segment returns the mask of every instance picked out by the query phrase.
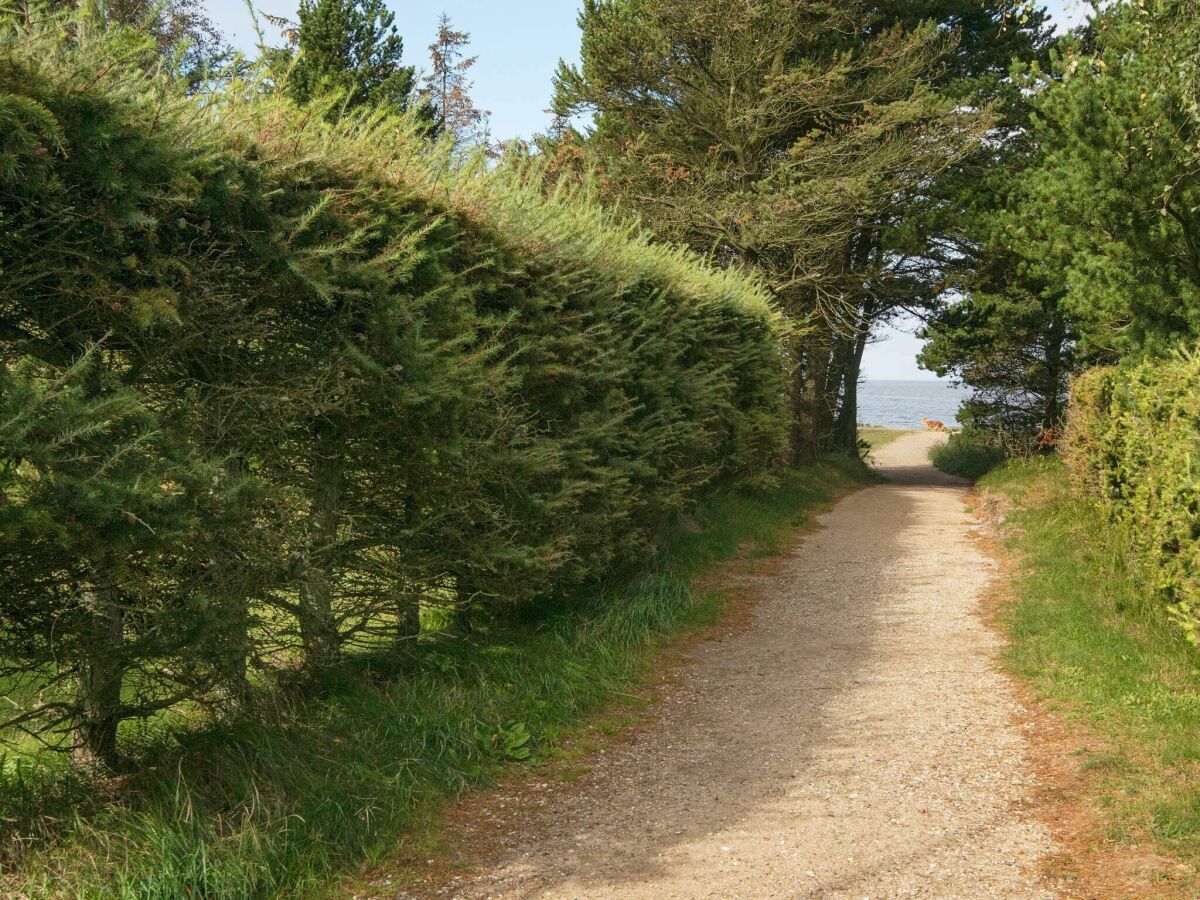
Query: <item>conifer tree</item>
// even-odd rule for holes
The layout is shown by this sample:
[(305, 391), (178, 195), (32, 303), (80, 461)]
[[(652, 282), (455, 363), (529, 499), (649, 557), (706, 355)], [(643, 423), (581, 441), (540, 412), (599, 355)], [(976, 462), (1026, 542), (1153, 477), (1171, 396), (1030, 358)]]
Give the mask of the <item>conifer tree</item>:
[(1010, 108), (1023, 112), (1008, 139), (981, 161), (992, 167), (962, 191), (957, 217), (966, 240), (958, 244), (972, 268), (959, 282), (965, 299), (948, 304), (928, 322), (922, 363), (938, 372), (956, 375), (976, 389), (976, 399), (964, 408), (964, 419), (987, 426), (1023, 425), (1027, 436), (1034, 427), (1059, 424), (1065, 401), (1065, 378), (1077, 365), (1169, 351), (1200, 336), (1200, 173), (1199, 81), (1192, 61), (1200, 50), (1200, 28), (1192, 0), (1164, 0), (1136, 5), (1121, 2), (1106, 8), (1085, 28), (1064, 40), (1044, 65), (1034, 59), (1010, 86), (1020, 97)]
[(469, 33), (455, 30), (448, 16), (443, 13), (439, 21), (437, 36), (429, 48), (431, 56), (431, 70), (424, 80), (424, 97), (432, 107), (441, 130), (452, 135), (457, 146), (462, 147), (487, 143), (487, 112), (478, 108), (470, 96), (473, 85), (468, 75), (479, 57), (464, 55), (471, 39)]
[(227, 59), (230, 51), (219, 30), (206, 11), (203, 0), (22, 0), (17, 6), (17, 14), (26, 21), (45, 13), (61, 15), (73, 13), (88, 21), (108, 27), (127, 27), (150, 35), (160, 53), (181, 76), (191, 79), (201, 77), (206, 70)]
[[(159, 81), (157, 93), (145, 89), (159, 49), (145, 32), (112, 28), (92, 39), (82, 28), (80, 45), (94, 40), (93, 50), (47, 44), (43, 30), (62, 28), (52, 19), (30, 45), (11, 41), (0, 71), (0, 257), (6, 276), (0, 290), (0, 553), (0, 674), (9, 683), (34, 682), (33, 700), (15, 718), (32, 733), (57, 732), (82, 762), (115, 764), (118, 725), (205, 694), (226, 669), (224, 655), (244, 605), (212, 572), (211, 537), (218, 533), (237, 541), (238, 481), (184, 424), (193, 400), (183, 388), (196, 373), (159, 380), (199, 307), (219, 307), (226, 322), (234, 319), (226, 296), (201, 290), (213, 269), (209, 225), (237, 172), (203, 145), (211, 123), (179, 95), (180, 84)], [(213, 407), (193, 410), (200, 419)]]
[(1163, 353), (1200, 336), (1200, 80), (1195, 62), (1200, 51), (1200, 20), (1193, 0), (1155, 0), (1142, 4), (1118, 3), (1102, 11), (1090, 30), (1064, 46), (1048, 71), (1032, 71), (1030, 89), (1035, 92), (1036, 131), (1042, 154), (1040, 164), (1031, 170), (1021, 216), (1014, 226), (1015, 237), (1024, 242), (1030, 267), (1064, 281), (1067, 307), (1078, 325), (1085, 358), (1113, 361), (1129, 354)]
[(722, 0), (683, 4), (669, 0), (588, 0), (580, 17), (583, 36), (582, 66), (559, 68), (554, 111), (564, 120), (592, 112), (596, 126), (586, 137), (569, 129), (550, 149), (558, 161), (585, 147), (584, 163), (600, 172), (601, 190), (641, 214), (660, 235), (710, 253), (726, 264), (750, 266), (766, 279), (781, 306), (799, 327), (792, 351), (793, 455), (808, 459), (833, 440), (836, 412), (848, 372), (856, 373), (871, 321), (895, 301), (881, 290), (864, 297), (865, 281), (897, 294), (911, 291), (912, 276), (879, 237), (918, 185), (930, 182), (976, 146), (990, 115), (930, 89), (957, 48), (955, 33), (930, 22), (910, 29), (884, 20), (872, 4)]
[(400, 112), (408, 108), (415, 83), (415, 69), (402, 64), (403, 42), (394, 25), (394, 17), (382, 0), (301, 0), (296, 29), (296, 48), (301, 55), (289, 74), (286, 91), (292, 99), (302, 104), (324, 95), (337, 95), (346, 109), (367, 106)]
[(782, 369), (774, 315), (758, 282), (705, 266), (681, 250), (654, 244), (582, 195), (543, 195), (539, 171), (452, 163), (446, 147), (431, 147), (420, 120), (362, 109), (329, 118), (305, 114), (288, 97), (238, 84), (203, 99), (186, 96), (182, 82), (153, 72), (158, 50), (144, 31), (80, 28), (63, 42), (61, 19), (26, 24), (1, 17), (0, 120), (0, 550), (0, 682), (20, 688), (0, 721), (35, 734), (87, 764), (119, 765), (121, 724), (185, 705), (189, 716), (337, 663), (349, 648), (385, 652), (418, 632), (422, 603), (505, 610), (536, 598), (556, 598), (651, 553), (665, 520), (710, 488), (762, 476), (780, 453)]

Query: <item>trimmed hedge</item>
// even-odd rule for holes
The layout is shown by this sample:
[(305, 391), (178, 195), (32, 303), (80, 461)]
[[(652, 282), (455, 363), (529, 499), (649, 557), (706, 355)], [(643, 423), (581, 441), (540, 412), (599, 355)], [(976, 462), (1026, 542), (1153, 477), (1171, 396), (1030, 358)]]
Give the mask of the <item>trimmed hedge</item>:
[(1200, 643), (1200, 467), (1200, 355), (1179, 353), (1175, 358), (1150, 360), (1116, 367), (1091, 369), (1073, 381), (1064, 458), (1073, 481), (1080, 491), (1098, 499), (1113, 520), (1125, 524), (1148, 571), (1153, 573), (1155, 590), (1194, 643)]
[(785, 446), (785, 389), (777, 320), (760, 285), (621, 226), (583, 194), (547, 194), (536, 164), (460, 165), (410, 121), (378, 114), (338, 122), (246, 83), (197, 100), (154, 73), (153, 48), (136, 35), (77, 27), (73, 39), (13, 22), (0, 43), (0, 400), (7, 424), (0, 434), (0, 653), (6, 675), (29, 682), (20, 714), (27, 729), (71, 734), (92, 756), (114, 759), (117, 723), (195, 702), (222, 703), (293, 663), (327, 669), (350, 647), (375, 648), (416, 635), (423, 612), (445, 605), (464, 621), (539, 598), (562, 596), (649, 558), (669, 519), (708, 491), (764, 477)]

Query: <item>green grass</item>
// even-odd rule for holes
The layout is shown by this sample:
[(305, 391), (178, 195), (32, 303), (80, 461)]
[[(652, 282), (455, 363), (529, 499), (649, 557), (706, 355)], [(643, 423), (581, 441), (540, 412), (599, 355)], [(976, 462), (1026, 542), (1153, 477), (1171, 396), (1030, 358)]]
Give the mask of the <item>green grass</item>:
[(968, 432), (957, 432), (950, 434), (946, 442), (931, 449), (929, 458), (936, 468), (949, 474), (973, 480), (980, 478), (1003, 463), (1007, 456), (1003, 449), (983, 436)]
[(1150, 840), (1157, 849), (1195, 868), (1200, 862), (1200, 658), (1154, 596), (1152, 580), (1129, 553), (1129, 537), (1105, 519), (1091, 503), (1073, 499), (1061, 465), (1053, 457), (1009, 463), (980, 482), (984, 491), (1002, 494), (1015, 504), (1009, 540), (1020, 561), (1014, 601), (1003, 621), (1011, 636), (1010, 665), (1069, 718), (1085, 723), (1105, 746), (1086, 750), (1085, 764), (1106, 818), (1107, 836), (1118, 841)]
[(723, 560), (776, 553), (810, 518), (810, 512), (873, 477), (856, 460), (831, 460), (786, 474), (775, 491), (714, 497), (674, 530), (655, 569), (635, 581), (580, 598), (568, 608), (527, 609), (520, 620), (467, 640), (429, 636), (401, 655), (356, 658), (344, 673), (331, 675), (318, 696), (282, 698), (256, 715), (187, 732), (148, 735), (136, 774), (120, 785), (96, 785), (72, 776), (57, 761), (35, 757), (13, 760), (0, 787), (6, 873), (0, 892), (6, 895), (135, 898), (309, 896), (325, 894), (341, 877), (431, 841), (442, 802), (491, 782), (510, 765), (539, 765), (551, 757), (585, 715), (624, 702), (668, 641), (721, 617), (724, 599), (694, 587)]
[(912, 433), (911, 430), (897, 429), (873, 426), (860, 426), (858, 432), (860, 440), (865, 441), (872, 449), (876, 449), (889, 443), (906, 434)]

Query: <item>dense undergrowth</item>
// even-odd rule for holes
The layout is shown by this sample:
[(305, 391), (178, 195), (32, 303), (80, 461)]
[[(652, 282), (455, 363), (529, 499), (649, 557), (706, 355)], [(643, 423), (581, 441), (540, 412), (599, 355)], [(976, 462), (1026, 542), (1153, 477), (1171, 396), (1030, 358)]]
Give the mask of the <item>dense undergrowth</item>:
[(988, 434), (973, 430), (965, 430), (950, 434), (945, 442), (933, 448), (929, 454), (931, 462), (940, 470), (953, 475), (974, 480), (979, 478), (999, 465), (1008, 457), (1002, 446)]
[(1064, 456), (1073, 485), (1080, 495), (1093, 498), (1113, 521), (1127, 527), (1132, 547), (1144, 564), (1150, 590), (1195, 644), (1200, 642), (1200, 529), (1197, 518), (1200, 496), (1195, 463), (1200, 446), (1200, 355), (1180, 352), (1170, 358), (1128, 362), (1119, 367), (1098, 367), (1081, 374), (1073, 384), (1067, 445)]
[(787, 472), (776, 489), (720, 495), (703, 504), (671, 532), (650, 573), (574, 601), (526, 607), (517, 619), (465, 638), (430, 633), (400, 654), (364, 654), (325, 674), (318, 693), (277, 700), (253, 718), (230, 718), (189, 732), (145, 732), (128, 778), (90, 782), (47, 759), (10, 763), (0, 798), (0, 817), (6, 822), (7, 891), (18, 895), (139, 898), (296, 896), (322, 893), (336, 875), (393, 853), (429, 830), (439, 801), (492, 780), (513, 760), (532, 766), (550, 755), (583, 714), (617, 700), (645, 671), (662, 641), (719, 616), (724, 599), (695, 585), (725, 559), (771, 554), (808, 519), (810, 511), (874, 476), (850, 458), (830, 458), (818, 465)]
[(1200, 865), (1200, 689), (1197, 680), (1200, 658), (1158, 599), (1152, 574), (1132, 548), (1129, 526), (1111, 521), (1093, 500), (1075, 497), (1061, 463), (1053, 457), (1010, 462), (979, 482), (984, 493), (1005, 497), (1004, 507), (1011, 505), (1006, 531), (1019, 565), (1014, 584), (1015, 597), (1003, 612), (1003, 622), (1011, 638), (1008, 662), (1065, 716), (1083, 722), (1100, 738), (1099, 745), (1083, 749), (1082, 765), (1094, 787), (1105, 821), (1105, 837), (1120, 843), (1148, 841), (1193, 867)]

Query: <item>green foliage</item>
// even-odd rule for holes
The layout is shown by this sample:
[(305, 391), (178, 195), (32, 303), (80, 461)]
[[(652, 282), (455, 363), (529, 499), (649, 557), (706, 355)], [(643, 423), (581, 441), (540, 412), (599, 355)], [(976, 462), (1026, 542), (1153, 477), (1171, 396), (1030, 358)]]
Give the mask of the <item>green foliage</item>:
[(985, 102), (973, 105), (933, 88), (957, 50), (953, 22), (912, 21), (867, 2), (847, 3), (711, 0), (686, 5), (658, 0), (592, 0), (581, 11), (582, 61), (578, 67), (562, 66), (556, 80), (555, 111), (562, 117), (593, 113), (596, 127), (585, 136), (566, 128), (547, 148), (567, 172), (583, 167), (598, 171), (603, 193), (637, 212), (658, 234), (762, 275), (794, 328), (788, 354), (792, 372), (793, 452), (802, 459), (833, 443), (853, 449), (858, 371), (870, 328), (918, 296), (928, 296), (936, 279), (900, 241), (899, 224), (914, 198), (975, 147), (991, 120)]
[(212, 129), (201, 109), (177, 95), (178, 87), (138, 73), (151, 70), (158, 51), (151, 37), (113, 27), (96, 34), (80, 23), (77, 45), (51, 43), (43, 31), (27, 43), (7, 22), (0, 64), (0, 103), (14, 127), (3, 140), (0, 192), (0, 336), (0, 406), (3, 410), (3, 544), (5, 638), (0, 669), (33, 684), (11, 717), (65, 749), (112, 764), (119, 720), (147, 716), (212, 688), (224, 678), (231, 631), (244, 622), (238, 595), (208, 555), (218, 535), (237, 543), (245, 483), (184, 420), (213, 409), (187, 395), (195, 373), (181, 372), (205, 315), (230, 316), (226, 293), (207, 289), (215, 245), (212, 224), (231, 174), (211, 145)]
[(394, 26), (394, 15), (381, 0), (300, 0), (295, 36), (299, 56), (288, 74), (284, 89), (295, 102), (304, 104), (325, 96), (337, 97), (341, 109), (365, 106), (399, 112), (408, 108), (415, 86), (415, 68), (402, 65), (403, 42)]
[[(3, 644), (7, 667), (36, 689), (18, 694), (16, 718), (61, 748), (77, 745), (111, 767), (121, 720), (244, 703), (300, 667), (310, 679), (338, 665), (346, 650), (402, 646), (417, 636), (422, 610), (440, 607), (477, 623), (577, 591), (652, 558), (664, 524), (707, 492), (737, 482), (764, 483), (781, 451), (783, 378), (776, 319), (760, 286), (732, 272), (716, 271), (615, 221), (581, 192), (545, 196), (536, 167), (460, 165), (430, 147), (420, 115), (396, 116), (382, 109), (324, 117), (246, 83), (194, 100), (176, 82), (149, 74), (154, 42), (116, 27), (61, 41), (61, 25), (5, 21), (0, 62), (0, 219), (0, 361), (3, 365), (5, 587), (0, 616), (41, 630)], [(50, 639), (81, 657), (47, 656)]]
[(1097, 499), (1113, 520), (1126, 526), (1137, 552), (1152, 574), (1152, 591), (1179, 622), (1194, 643), (1200, 643), (1200, 528), (1197, 523), (1200, 494), (1193, 464), (1200, 446), (1200, 357), (1180, 353), (1175, 359), (1130, 363), (1117, 368), (1094, 368), (1074, 380), (1065, 458), (1073, 483), (1082, 494)]
[(952, 376), (973, 390), (957, 415), (960, 422), (998, 433), (1025, 432), (1030, 438), (1039, 429), (1061, 425), (1067, 381), (1073, 368), (1074, 333), (1063, 303), (1064, 286), (1055, 272), (1039, 270), (1025, 255), (1028, 241), (1015, 239), (1013, 230), (1028, 191), (1031, 170), (1040, 162), (1041, 145), (1031, 124), (1036, 95), (1010, 74), (1013, 65), (1041, 70), (1053, 46), (1044, 11), (1022, 6), (1005, 8), (998, 23), (990, 26), (982, 8), (963, 12), (965, 62), (978, 67), (977, 74), (956, 64), (957, 78), (947, 86), (994, 99), (997, 120), (985, 143), (940, 183), (913, 216), (932, 235), (943, 274), (942, 295), (931, 307), (919, 334), (926, 342), (917, 362), (942, 377)]
[(203, 0), (108, 0), (101, 2), (86, 0), (23, 0), (19, 3), (7, 5), (6, 12), (38, 18), (50, 14), (75, 20), (73, 27), (130, 29), (150, 38), (158, 52), (152, 63), (164, 65), (175, 74), (192, 82), (201, 81), (231, 59), (232, 52), (209, 15)]
[(1194, 59), (1200, 50), (1200, 17), (1194, 0), (1154, 0), (1146, 3), (1118, 3), (1105, 8), (1081, 39), (1067, 43), (1055, 57), (1048, 75), (1034, 70), (1030, 85), (1037, 90), (1035, 135), (1041, 146), (1042, 162), (1030, 171), (1022, 212), (1011, 229), (1012, 245), (1021, 246), (1034, 274), (1066, 288), (1066, 308), (1077, 324), (1086, 354), (1111, 361), (1129, 353), (1165, 351), (1200, 334), (1200, 91)]
[(411, 852), (425, 859), (436, 837), (435, 807), (443, 799), (492, 782), (513, 759), (536, 765), (558, 752), (586, 713), (627, 700), (665, 639), (712, 620), (721, 610), (722, 597), (695, 587), (714, 566), (733, 557), (778, 552), (820, 507), (871, 476), (847, 457), (785, 472), (772, 490), (721, 493), (691, 509), (686, 527), (670, 528), (658, 564), (629, 583), (576, 597), (568, 607), (544, 604), (469, 641), (430, 634), (397, 653), (386, 650), (358, 658), (351, 668), (324, 674), (321, 696), (280, 696), (212, 726), (177, 733), (168, 741), (147, 741), (118, 804), (105, 803), (106, 786), (85, 781), (44, 758), (10, 762), (0, 783), (0, 814), (6, 821), (7, 890), (34, 896), (82, 896), (100, 898), (308, 896), (337, 890), (337, 876)]
[(965, 429), (951, 434), (946, 442), (935, 447), (930, 452), (930, 459), (937, 468), (946, 473), (973, 480), (981, 477), (1008, 459), (1008, 452), (993, 433), (975, 429)]
[[(943, 377), (953, 376), (972, 388), (972, 396), (963, 402), (957, 418), (966, 425), (998, 433), (1023, 432), (1030, 438), (1041, 428), (1059, 428), (1063, 417), (1069, 376), (1074, 369), (1073, 336), (1057, 289), (1032, 283), (1027, 279), (1016, 278), (987, 286), (980, 278), (967, 296), (943, 308), (920, 332), (926, 341), (919, 356), (920, 365)], [(1006, 266), (999, 268), (1004, 277), (1012, 273)]]

